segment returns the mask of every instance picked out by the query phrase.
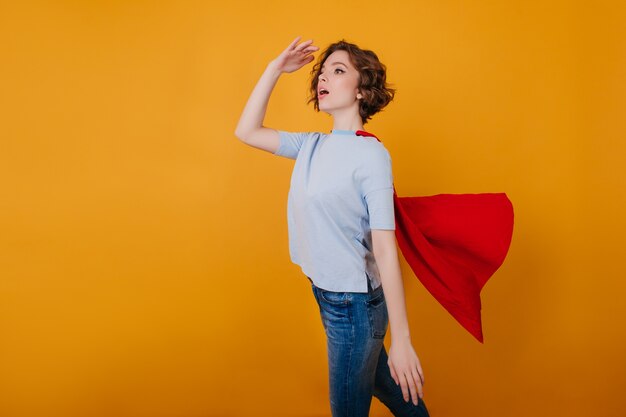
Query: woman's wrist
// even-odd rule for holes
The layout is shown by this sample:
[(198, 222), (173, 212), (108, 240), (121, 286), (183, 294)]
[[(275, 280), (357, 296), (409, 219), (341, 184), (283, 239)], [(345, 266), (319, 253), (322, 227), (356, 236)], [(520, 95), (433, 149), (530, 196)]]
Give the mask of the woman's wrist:
[(410, 333), (407, 328), (407, 330), (402, 331), (398, 332), (391, 332), (391, 339), (392, 343), (411, 343), (411, 338)]
[(278, 69), (277, 65), (275, 60), (273, 60), (269, 62), (266, 68), (266, 70), (270, 72), (274, 75), (276, 76), (280, 76), (282, 73), (282, 71)]

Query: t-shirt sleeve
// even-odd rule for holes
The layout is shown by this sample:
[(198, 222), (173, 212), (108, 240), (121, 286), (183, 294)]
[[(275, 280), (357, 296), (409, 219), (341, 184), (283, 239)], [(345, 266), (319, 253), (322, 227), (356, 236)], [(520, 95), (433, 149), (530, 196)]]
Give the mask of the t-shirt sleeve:
[(288, 158), (292, 159), (296, 159), (299, 152), (305, 140), (310, 136), (310, 132), (291, 132), (280, 130), (278, 130), (279, 136), (279, 146), (274, 155), (282, 156)]
[(368, 162), (366, 173), (362, 181), (362, 194), (366, 203), (369, 216), (369, 221), (370, 229), (374, 229), (395, 230), (394, 204), (393, 195), (393, 179), (391, 158), (387, 150), (383, 148), (382, 152), (377, 152), (375, 156)]

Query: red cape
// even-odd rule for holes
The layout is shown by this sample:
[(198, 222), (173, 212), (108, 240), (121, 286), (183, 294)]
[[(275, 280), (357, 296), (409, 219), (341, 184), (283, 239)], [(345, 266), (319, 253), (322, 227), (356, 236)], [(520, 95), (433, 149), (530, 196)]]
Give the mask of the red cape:
[[(441, 194), (429, 196), (398, 197), (394, 188), (394, 201), (396, 228), (395, 233), (401, 251), (416, 276), (439, 303), (467, 330), (482, 343), (483, 341), (480, 292), (487, 281), (503, 263), (511, 242), (514, 216), (512, 204), (505, 193), (455, 194)], [(380, 141), (376, 136), (358, 129), (357, 135), (374, 137)]]

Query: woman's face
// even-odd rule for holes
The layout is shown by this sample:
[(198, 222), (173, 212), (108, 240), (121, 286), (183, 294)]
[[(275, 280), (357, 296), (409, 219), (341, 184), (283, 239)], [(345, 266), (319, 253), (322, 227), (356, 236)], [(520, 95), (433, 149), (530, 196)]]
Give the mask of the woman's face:
[[(350, 61), (348, 52), (341, 50), (337, 50), (327, 57), (323, 65), (319, 76), (317, 89), (319, 109), (331, 114), (338, 109), (344, 109), (354, 107), (358, 113), (358, 101), (357, 96), (358, 92), (359, 75), (358, 71), (353, 66)], [(329, 94), (320, 94), (320, 90), (326, 90)]]

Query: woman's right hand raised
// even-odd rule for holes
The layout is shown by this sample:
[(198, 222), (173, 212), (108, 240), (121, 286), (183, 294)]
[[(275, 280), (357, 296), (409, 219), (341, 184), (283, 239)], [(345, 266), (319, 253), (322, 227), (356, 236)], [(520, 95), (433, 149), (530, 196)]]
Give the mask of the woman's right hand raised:
[(312, 39), (295, 46), (301, 37), (299, 35), (273, 62), (278, 71), (290, 73), (295, 71), (314, 60), (314, 56), (310, 54), (320, 48), (312, 44)]

